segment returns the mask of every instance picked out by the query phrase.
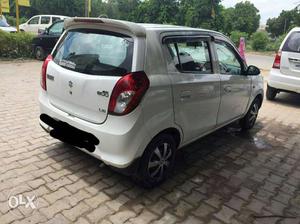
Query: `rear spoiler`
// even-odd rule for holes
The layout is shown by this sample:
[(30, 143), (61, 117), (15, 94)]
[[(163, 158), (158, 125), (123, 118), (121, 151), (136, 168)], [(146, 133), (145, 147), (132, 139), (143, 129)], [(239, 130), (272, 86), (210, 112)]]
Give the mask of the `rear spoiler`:
[(145, 37), (146, 35), (146, 31), (144, 27), (135, 23), (126, 21), (118, 20), (103, 18), (99, 18), (79, 17), (75, 17), (73, 18), (65, 19), (64, 24), (64, 26), (65, 30), (69, 29), (73, 27), (77, 27), (79, 25), (91, 24), (96, 25), (100, 27), (113, 27), (122, 29), (126, 30), (139, 37)]

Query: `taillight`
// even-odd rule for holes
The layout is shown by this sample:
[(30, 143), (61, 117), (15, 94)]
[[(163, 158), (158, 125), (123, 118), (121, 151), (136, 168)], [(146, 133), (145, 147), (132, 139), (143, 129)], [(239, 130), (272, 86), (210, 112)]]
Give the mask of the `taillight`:
[(129, 113), (135, 109), (138, 105), (149, 87), (149, 80), (144, 72), (133, 72), (126, 75), (119, 79), (114, 88), (111, 95), (108, 110), (109, 114), (120, 115), (124, 115)]
[(273, 68), (276, 69), (280, 69), (281, 57), (281, 51), (278, 51), (276, 54), (275, 59), (273, 64)]
[(45, 60), (42, 66), (41, 77), (41, 87), (45, 90), (47, 90), (46, 81), (48, 63), (53, 60), (52, 55), (48, 55), (48, 56)]

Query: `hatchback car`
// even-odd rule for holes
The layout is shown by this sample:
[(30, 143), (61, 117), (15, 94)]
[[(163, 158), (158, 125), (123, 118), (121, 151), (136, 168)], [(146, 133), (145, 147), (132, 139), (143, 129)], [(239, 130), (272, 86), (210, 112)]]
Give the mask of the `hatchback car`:
[(70, 17), (68, 17), (59, 15), (36, 15), (29, 19), (27, 22), (20, 25), (20, 30), (25, 32), (29, 32), (37, 34), (39, 33), (39, 30), (44, 30), (50, 26), (57, 21), (65, 19)]
[(32, 44), (33, 46), (33, 51), (36, 59), (40, 60), (44, 60), (47, 56), (53, 49), (56, 43), (61, 35), (63, 31), (64, 24), (63, 20), (60, 20), (54, 23), (41, 34), (33, 38)]
[(40, 124), (53, 137), (77, 147), (117, 169), (130, 174), (145, 187), (152, 187), (162, 182), (170, 173), (173, 167), (176, 150), (232, 122), (239, 121), (243, 129), (251, 129), (254, 125), (263, 100), (263, 79), (258, 68), (254, 66), (247, 66), (230, 40), (219, 32), (167, 25), (139, 24), (123, 21), (100, 18), (73, 18), (65, 21), (65, 31), (54, 49), (42, 66), (40, 101)]
[(278, 52), (275, 57), (274, 63), (269, 75), (269, 78), (266, 95), (268, 100), (274, 100), (277, 94), (281, 92), (287, 92), (300, 93), (300, 27), (291, 30), (286, 37), (282, 43)]

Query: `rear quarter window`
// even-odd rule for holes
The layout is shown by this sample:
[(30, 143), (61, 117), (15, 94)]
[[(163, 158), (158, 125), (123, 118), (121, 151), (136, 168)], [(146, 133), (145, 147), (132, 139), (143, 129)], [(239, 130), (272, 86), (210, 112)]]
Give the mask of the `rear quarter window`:
[(283, 49), (283, 51), (294, 52), (300, 52), (300, 32), (294, 32), (292, 33), (291, 33), (284, 44), (282, 51)]
[(63, 40), (54, 53), (54, 62), (64, 68), (86, 74), (93, 75), (122, 76), (131, 71), (132, 67), (133, 47), (133, 38), (120, 34), (95, 30), (78, 29), (80, 30), (71, 30), (65, 35)]

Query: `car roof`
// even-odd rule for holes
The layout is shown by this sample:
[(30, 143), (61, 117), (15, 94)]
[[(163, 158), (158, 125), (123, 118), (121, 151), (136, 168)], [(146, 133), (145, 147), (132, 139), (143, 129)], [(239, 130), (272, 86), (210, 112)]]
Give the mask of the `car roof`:
[(41, 16), (48, 16), (57, 17), (61, 17), (68, 18), (68, 16), (56, 15), (36, 15), (32, 17)]
[(99, 26), (109, 26), (116, 27), (128, 30), (137, 36), (146, 36), (146, 32), (149, 31), (161, 32), (168, 31), (173, 31), (200, 32), (205, 32), (207, 33), (219, 35), (225, 37), (223, 34), (216, 31), (204, 29), (181, 26), (165, 24), (160, 24), (140, 23), (136, 23), (122, 20), (118, 20), (103, 18), (78, 17), (73, 17), (75, 18), (70, 18), (66, 20), (65, 21), (65, 29), (72, 28), (70, 27), (77, 26), (83, 26), (90, 23), (97, 24), (98, 22)]
[(291, 32), (295, 31), (297, 31), (295, 32), (300, 31), (300, 27), (296, 27), (292, 29)]

